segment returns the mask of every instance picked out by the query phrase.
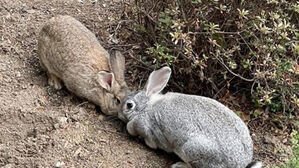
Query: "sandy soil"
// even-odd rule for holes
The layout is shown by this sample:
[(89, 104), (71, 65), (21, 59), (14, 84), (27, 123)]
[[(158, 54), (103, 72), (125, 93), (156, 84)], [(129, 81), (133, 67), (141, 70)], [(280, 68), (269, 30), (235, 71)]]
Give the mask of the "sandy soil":
[[(168, 167), (178, 159), (174, 156), (158, 150), (152, 150), (145, 146), (142, 141), (128, 135), (125, 130), (122, 122), (115, 118), (106, 116), (100, 113), (98, 108), (92, 104), (76, 97), (65, 89), (57, 91), (47, 85), (46, 74), (40, 69), (37, 53), (37, 35), (44, 22), (56, 14), (67, 14), (73, 16), (85, 24), (91, 31), (95, 33), (102, 44), (106, 46), (111, 28), (118, 21), (114, 20), (122, 13), (122, 2), (118, 0), (100, 0), (94, 3), (88, 0), (75, 1), (59, 0), (46, 1), (42, 0), (0, 0), (0, 167), (8, 168), (21, 167), (109, 167)], [(276, 145), (280, 140), (275, 141), (271, 134), (264, 138), (265, 134), (257, 130), (253, 137), (257, 143), (256, 150), (261, 151), (264, 141), (268, 140), (273, 147), (266, 147), (271, 151), (265, 152), (257, 152), (257, 160), (265, 160), (266, 164), (277, 162), (277, 156), (271, 155)]]

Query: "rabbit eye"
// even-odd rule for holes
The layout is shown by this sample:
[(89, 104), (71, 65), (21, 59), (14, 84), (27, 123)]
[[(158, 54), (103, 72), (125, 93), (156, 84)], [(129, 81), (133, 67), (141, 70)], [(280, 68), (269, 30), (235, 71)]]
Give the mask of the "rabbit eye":
[(126, 103), (127, 110), (128, 108), (129, 110), (134, 108), (135, 105), (134, 102), (129, 101), (129, 102)]
[(127, 103), (127, 108), (130, 109), (134, 106), (133, 105), (132, 103)]

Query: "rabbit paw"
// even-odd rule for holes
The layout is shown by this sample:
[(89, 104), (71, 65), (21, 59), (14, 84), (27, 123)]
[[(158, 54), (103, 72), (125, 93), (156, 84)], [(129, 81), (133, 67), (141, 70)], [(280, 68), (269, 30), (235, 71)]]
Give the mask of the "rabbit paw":
[(145, 141), (146, 145), (153, 149), (157, 149), (157, 145), (153, 139), (149, 138), (145, 138)]
[(127, 130), (130, 135), (134, 136), (138, 135), (137, 134), (135, 130), (135, 126), (134, 124), (135, 122), (134, 121), (130, 121), (129, 123), (128, 121), (126, 128), (127, 126)]
[(39, 62), (40, 64), (41, 69), (47, 71), (47, 69), (43, 62), (41, 61)]
[(58, 90), (62, 88), (62, 83), (60, 79), (54, 75), (53, 74), (49, 74), (48, 84)]
[(189, 165), (183, 162), (178, 162), (176, 163), (171, 165), (171, 168), (191, 168)]

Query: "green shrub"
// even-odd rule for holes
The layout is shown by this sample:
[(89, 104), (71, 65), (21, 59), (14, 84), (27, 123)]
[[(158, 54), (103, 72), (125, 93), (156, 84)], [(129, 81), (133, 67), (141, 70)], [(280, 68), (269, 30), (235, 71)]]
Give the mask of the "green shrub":
[(166, 65), (171, 66), (174, 74), (172, 80), (178, 84), (187, 93), (199, 94), (216, 97), (225, 87), (236, 92), (241, 91), (250, 95), (257, 107), (266, 107), (271, 111), (293, 112), (299, 105), (298, 93), (299, 89), (298, 84), (299, 71), (298, 58), (299, 52), (298, 31), (299, 5), (298, 1), (274, 0), (243, 0), (239, 1), (215, 0), (136, 0), (131, 17), (135, 22), (133, 27), (135, 32), (140, 35), (141, 39), (135, 39), (142, 43), (143, 54), (147, 56), (145, 61), (153, 63), (148, 66), (160, 67)]
[(291, 140), (293, 147), (293, 156), (285, 165), (276, 167), (277, 168), (298, 168), (299, 166), (299, 134), (298, 132), (294, 130), (291, 135), (293, 136)]

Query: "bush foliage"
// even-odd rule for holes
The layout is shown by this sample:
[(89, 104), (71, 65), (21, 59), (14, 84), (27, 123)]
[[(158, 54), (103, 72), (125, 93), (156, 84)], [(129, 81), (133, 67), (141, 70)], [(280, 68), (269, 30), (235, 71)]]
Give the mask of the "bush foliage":
[(299, 133), (295, 130), (294, 130), (291, 135), (292, 136), (291, 140), (292, 144), (293, 151), (292, 149), (293, 155), (293, 156), (290, 160), (285, 163), (287, 164), (280, 166), (274, 168), (295, 168), (299, 167)]
[(247, 93), (258, 107), (266, 107), (271, 111), (293, 112), (299, 107), (298, 88), (299, 67), (298, 63), (299, 47), (298, 36), (299, 2), (295, 0), (291, 1), (283, 0), (168, 0), (135, 0), (135, 5), (132, 9), (131, 19), (135, 21), (133, 29), (143, 39), (135, 39), (142, 42), (143, 56), (141, 60), (151, 67), (156, 68), (166, 65), (171, 66), (174, 74), (172, 79), (184, 92), (209, 96), (217, 96), (225, 88), (238, 92)]

